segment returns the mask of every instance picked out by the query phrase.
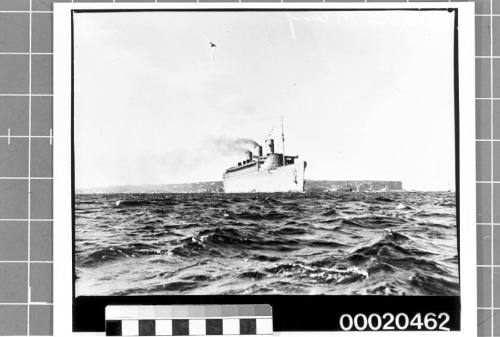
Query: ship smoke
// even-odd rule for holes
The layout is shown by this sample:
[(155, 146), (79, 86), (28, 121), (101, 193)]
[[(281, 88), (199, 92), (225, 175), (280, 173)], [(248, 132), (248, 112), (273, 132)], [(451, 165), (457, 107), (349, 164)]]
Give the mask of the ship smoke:
[(160, 154), (151, 154), (143, 155), (139, 160), (129, 163), (130, 167), (134, 167), (134, 170), (141, 170), (147, 173), (151, 177), (158, 177), (159, 180), (167, 171), (170, 176), (184, 175), (188, 172), (190, 172), (199, 167), (200, 162), (207, 164), (215, 162), (222, 157), (242, 154), (247, 150), (253, 151), (254, 147), (259, 144), (254, 140), (246, 138), (210, 137), (201, 142), (193, 147), (182, 150), (173, 150)]
[(223, 154), (231, 154), (242, 153), (248, 150), (252, 151), (256, 146), (261, 146), (256, 141), (249, 138), (238, 138), (234, 139), (222, 137), (217, 138), (213, 138), (216, 149)]

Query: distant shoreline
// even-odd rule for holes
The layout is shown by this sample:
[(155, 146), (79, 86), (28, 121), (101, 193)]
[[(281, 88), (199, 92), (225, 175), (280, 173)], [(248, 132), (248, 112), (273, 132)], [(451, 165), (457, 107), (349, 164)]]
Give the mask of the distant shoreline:
[[(222, 181), (209, 181), (204, 182), (173, 184), (151, 185), (127, 185), (76, 189), (76, 194), (99, 194), (122, 193), (224, 193)], [(397, 191), (404, 191), (401, 181), (364, 180), (307, 180), (305, 187), (305, 192), (318, 192), (343, 191), (372, 192)]]

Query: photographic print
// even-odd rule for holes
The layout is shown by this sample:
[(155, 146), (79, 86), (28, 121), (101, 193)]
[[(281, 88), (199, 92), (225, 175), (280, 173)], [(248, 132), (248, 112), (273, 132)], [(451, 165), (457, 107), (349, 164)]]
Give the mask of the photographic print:
[[(193, 303), (270, 303), (275, 314), (286, 312), (287, 303), (335, 303), (339, 314), (342, 306), (354, 315), (354, 307), (407, 309), (409, 315), (434, 310), (445, 315), (438, 330), (460, 330), (461, 263), (460, 244), (460, 98), (458, 50), (458, 10), (446, 8), (386, 8), (198, 9), (151, 10), (82, 8), (71, 12), (71, 38), (73, 295), (80, 312), (90, 313), (96, 304), (101, 309), (105, 303), (166, 304)], [(314, 308), (301, 325), (275, 320), (277, 330), (345, 330), (346, 321), (336, 319), (336, 327), (314, 325), (324, 315)]]
[(344, 12), (140, 13), (78, 14), (75, 18), (75, 251), (77, 295), (198, 294), (311, 294), (458, 295), (458, 266), (455, 188), (455, 160), (453, 62), (453, 13), (443, 12)]

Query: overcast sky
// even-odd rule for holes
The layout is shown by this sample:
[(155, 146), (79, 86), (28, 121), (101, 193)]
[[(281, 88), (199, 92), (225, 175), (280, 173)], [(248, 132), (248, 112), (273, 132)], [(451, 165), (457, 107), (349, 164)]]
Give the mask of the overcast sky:
[[(432, 190), (454, 189), (453, 67), (453, 14), (446, 12), (414, 11), (347, 12), (296, 12), (289, 14), (277, 12), (107, 13), (75, 14), (75, 124), (76, 188), (132, 184), (158, 184), (220, 180), (224, 170), (242, 158), (238, 153), (225, 151), (219, 146), (221, 142), (240, 137), (251, 138), (262, 143), (273, 126), (278, 139), (280, 116), (285, 118), (286, 154), (297, 154), (308, 163), (305, 179), (356, 180), (402, 180), (405, 189)], [(209, 41), (215, 42), (217, 47), (211, 49)]]

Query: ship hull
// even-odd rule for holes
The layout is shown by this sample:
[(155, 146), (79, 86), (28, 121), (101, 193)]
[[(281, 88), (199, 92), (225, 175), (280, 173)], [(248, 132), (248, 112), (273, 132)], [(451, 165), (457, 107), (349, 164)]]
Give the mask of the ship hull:
[(304, 174), (306, 165), (304, 161), (297, 161), (293, 164), (270, 169), (258, 168), (257, 166), (240, 171), (223, 174), (224, 193), (265, 193), (288, 192), (304, 192)]

